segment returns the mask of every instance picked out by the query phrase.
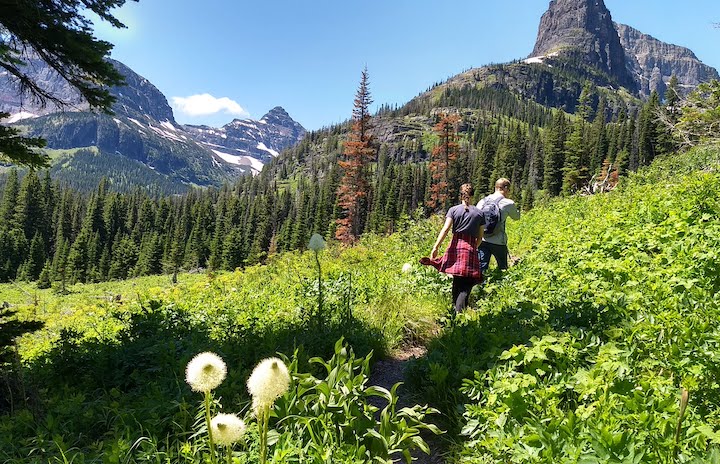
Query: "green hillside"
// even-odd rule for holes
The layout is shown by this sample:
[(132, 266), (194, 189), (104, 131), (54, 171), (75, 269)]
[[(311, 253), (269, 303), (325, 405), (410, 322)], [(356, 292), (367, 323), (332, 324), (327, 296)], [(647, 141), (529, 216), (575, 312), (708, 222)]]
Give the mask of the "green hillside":
[[(439, 218), (398, 224), (398, 232), (386, 237), (366, 233), (357, 247), (321, 250), (322, 290), (319, 294), (314, 253), (278, 253), (265, 264), (230, 273), (180, 275), (175, 286), (164, 276), (70, 287), (70, 294), (62, 296), (26, 285), (0, 284), (0, 302), (8, 302), (2, 314), (4, 396), (0, 396), (0, 460), (14, 462), (208, 462), (210, 454), (202, 432), (203, 416), (197, 416), (200, 397), (183, 382), (185, 365), (197, 352), (215, 351), (228, 363), (228, 376), (214, 396), (223, 409), (244, 413), (250, 425), (245, 445), (237, 448), (234, 462), (258, 462), (258, 429), (251, 416), (245, 385), (250, 369), (262, 358), (280, 352), (290, 356), (295, 388), (276, 404), (270, 457), (277, 462), (388, 462), (391, 451), (422, 447), (417, 432), (429, 422), (448, 430), (442, 441), (447, 462), (495, 463), (710, 462), (720, 435), (720, 373), (718, 369), (718, 247), (720, 240), (720, 148), (707, 146), (661, 160), (629, 177), (611, 194), (557, 199), (539, 205), (509, 228), (511, 250), (521, 261), (504, 274), (493, 273), (487, 283), (473, 292), (472, 308), (453, 321), (445, 318), (451, 292), (448, 279), (415, 263), (429, 251), (440, 224)], [(363, 357), (374, 349), (373, 360), (410, 343), (428, 345), (428, 354), (410, 365), (405, 378), (417, 402), (438, 408), (439, 414), (391, 408), (374, 418)], [(682, 388), (689, 392), (689, 404), (680, 421)], [(314, 355), (331, 360), (324, 365), (310, 360)], [(342, 336), (348, 345), (343, 351), (335, 344)], [(22, 332), (15, 346), (7, 339)]]
[[(665, 159), (629, 179), (623, 187), (609, 194), (565, 199), (531, 211), (510, 233), (515, 240), (510, 249), (521, 257), (520, 263), (485, 287), (474, 311), (464, 315), (457, 327), (432, 342), (428, 356), (414, 364), (411, 379), (422, 379), (416, 386), (449, 413), (463, 431), (463, 462), (584, 462), (710, 462), (709, 451), (718, 441), (720, 390), (717, 366), (720, 307), (717, 292), (720, 284), (717, 251), (720, 244), (720, 154), (717, 147), (706, 147), (681, 156)], [(681, 389), (688, 389), (690, 402), (678, 431)]]

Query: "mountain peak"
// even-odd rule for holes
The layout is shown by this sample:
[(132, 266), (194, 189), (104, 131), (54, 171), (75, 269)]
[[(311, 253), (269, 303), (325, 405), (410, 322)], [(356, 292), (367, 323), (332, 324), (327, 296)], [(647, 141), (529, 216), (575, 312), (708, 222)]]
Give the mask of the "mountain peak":
[(261, 121), (280, 120), (285, 120), (283, 121), (292, 120), (292, 119), (285, 109), (280, 106), (276, 106), (267, 112), (261, 119)]
[(610, 13), (602, 0), (551, 0), (548, 9), (542, 16), (535, 45), (531, 57), (553, 56), (567, 54), (579, 55), (586, 64), (597, 68), (617, 79), (619, 84), (630, 89), (635, 89), (636, 83), (626, 67), (625, 54)]

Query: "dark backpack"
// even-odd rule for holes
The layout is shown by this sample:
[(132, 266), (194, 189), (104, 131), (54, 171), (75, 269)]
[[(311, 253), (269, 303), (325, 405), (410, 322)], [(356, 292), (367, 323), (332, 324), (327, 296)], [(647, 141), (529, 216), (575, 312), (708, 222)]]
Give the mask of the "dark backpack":
[(490, 235), (494, 233), (496, 227), (500, 221), (501, 213), (499, 203), (504, 197), (500, 196), (496, 199), (491, 199), (489, 197), (485, 197), (483, 205), (480, 211), (482, 216), (484, 219), (484, 231), (485, 235)]

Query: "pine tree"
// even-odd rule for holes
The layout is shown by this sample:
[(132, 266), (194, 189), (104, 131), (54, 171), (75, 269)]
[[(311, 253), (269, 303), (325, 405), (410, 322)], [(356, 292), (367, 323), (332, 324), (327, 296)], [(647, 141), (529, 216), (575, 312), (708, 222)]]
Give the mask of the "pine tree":
[(480, 145), (474, 178), (478, 189), (478, 193), (482, 195), (494, 191), (494, 183), (496, 179), (491, 178), (494, 170), (494, 161), (497, 148), (497, 140), (495, 131), (491, 130), (485, 130)]
[(586, 144), (584, 139), (585, 121), (581, 118), (577, 118), (573, 125), (573, 129), (565, 143), (565, 150), (564, 165), (562, 170), (563, 174), (562, 191), (562, 195), (569, 195), (578, 190), (584, 179), (581, 173), (582, 166), (581, 161), (584, 156)]
[(37, 279), (43, 269), (45, 262), (45, 244), (40, 232), (38, 230), (33, 237), (30, 243), (29, 253), (28, 254), (24, 264), (24, 275), (20, 277), (29, 281), (33, 281)]
[(2, 203), (0, 205), (0, 228), (4, 227), (9, 229), (10, 225), (13, 223), (17, 202), (19, 190), (18, 174), (17, 169), (11, 169), (7, 179), (3, 193)]
[(345, 244), (352, 244), (357, 240), (362, 230), (362, 218), (366, 215), (367, 201), (370, 191), (367, 171), (370, 163), (374, 160), (376, 153), (370, 133), (371, 123), (371, 116), (369, 112), (369, 106), (372, 102), (369, 90), (367, 68), (362, 72), (360, 85), (355, 98), (352, 119), (352, 128), (344, 147), (344, 159), (338, 162), (344, 173), (337, 194), (337, 203), (341, 212), (340, 217), (336, 220), (337, 228), (335, 232), (335, 237)]
[(457, 142), (457, 134), (456, 127), (460, 120), (460, 116), (453, 114), (452, 115), (442, 114), (433, 129), (438, 138), (438, 142), (431, 152), (431, 159), (429, 165), (429, 170), (431, 174), (430, 196), (427, 206), (432, 210), (446, 210), (449, 206), (453, 198), (451, 176), (453, 165), (458, 156), (459, 146)]
[(68, 256), (70, 252), (70, 247), (67, 241), (61, 237), (59, 241), (56, 242), (56, 247), (52, 262), (52, 280), (60, 282), (60, 291), (63, 295), (66, 290), (66, 283), (68, 279)]
[(605, 115), (606, 107), (606, 100), (603, 95), (598, 104), (598, 108), (590, 130), (590, 157), (588, 166), (590, 172), (595, 172), (600, 166), (603, 160), (608, 157), (608, 146)]
[(129, 277), (138, 260), (138, 249), (134, 242), (127, 236), (123, 236), (117, 240), (113, 248), (112, 257), (108, 272), (108, 279), (125, 279)]
[(638, 143), (639, 147), (640, 165), (647, 165), (658, 155), (657, 148), (658, 138), (657, 113), (659, 109), (659, 97), (656, 91), (653, 91), (647, 103), (644, 105), (640, 114), (639, 127), (639, 136)]
[(680, 116), (680, 110), (679, 105), (680, 99), (679, 86), (677, 78), (673, 73), (668, 84), (664, 97), (664, 105), (660, 114), (660, 120), (658, 124), (658, 148), (660, 152), (665, 154), (673, 152), (677, 150), (678, 146), (674, 139), (673, 132), (676, 126)]
[(544, 145), (544, 177), (543, 188), (551, 195), (559, 195), (562, 185), (562, 169), (564, 162), (564, 145), (565, 119), (562, 112), (556, 111), (552, 124), (546, 131), (546, 135)]
[(38, 289), (46, 289), (51, 287), (51, 262), (47, 260), (41, 271), (36, 284)]
[(24, 178), (19, 191), (15, 214), (15, 221), (16, 227), (22, 231), (29, 242), (37, 232), (41, 232), (45, 229), (43, 224), (47, 219), (44, 214), (45, 210), (41, 185), (37, 176), (34, 171), (30, 171)]

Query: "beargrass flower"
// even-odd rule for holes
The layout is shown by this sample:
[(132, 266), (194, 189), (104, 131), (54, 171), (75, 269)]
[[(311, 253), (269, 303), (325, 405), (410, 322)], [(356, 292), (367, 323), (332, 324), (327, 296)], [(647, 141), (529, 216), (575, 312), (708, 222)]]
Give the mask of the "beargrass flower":
[(253, 396), (253, 405), (256, 410), (260, 407), (270, 405), (278, 398), (288, 391), (290, 382), (290, 375), (286, 366), (282, 360), (273, 357), (262, 360), (254, 369), (247, 382), (248, 391)]
[(187, 364), (186, 371), (186, 380), (193, 391), (200, 392), (208, 392), (220, 385), (225, 378), (227, 373), (227, 368), (225, 362), (217, 354), (210, 352), (204, 352), (197, 355)]
[(231, 414), (219, 413), (211, 421), (212, 434), (215, 441), (218, 445), (230, 446), (240, 440), (244, 436), (246, 429), (246, 423), (235, 414)]
[(326, 244), (322, 236), (316, 233), (311, 236), (308, 246), (309, 249), (313, 251), (318, 252), (326, 248)]
[(402, 268), (402, 272), (405, 273), (409, 273), (412, 269), (412, 264), (410, 263), (405, 263)]

